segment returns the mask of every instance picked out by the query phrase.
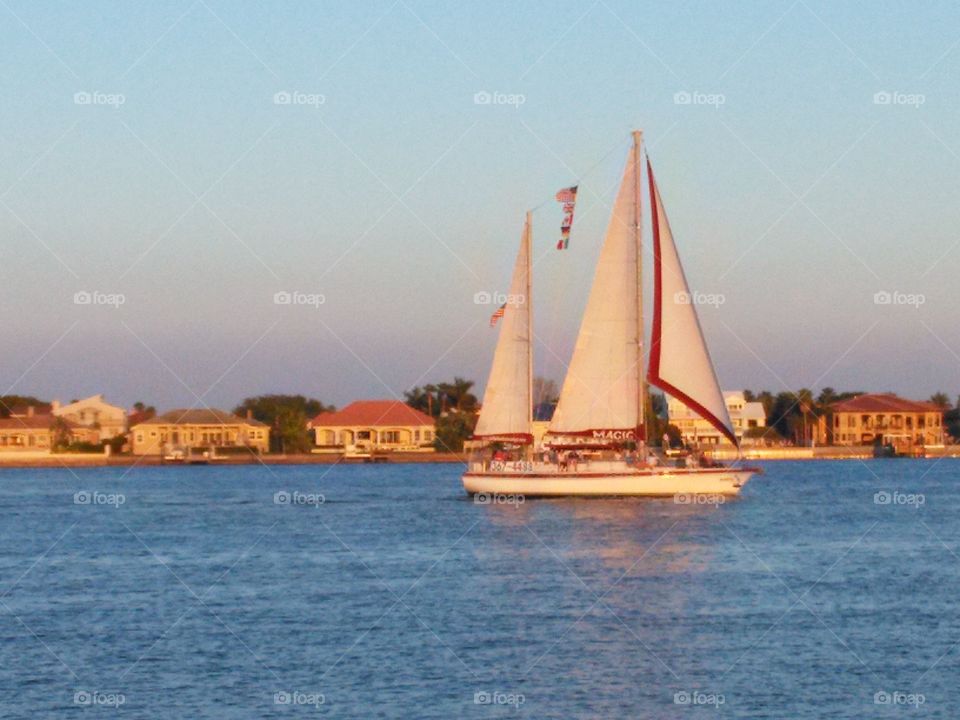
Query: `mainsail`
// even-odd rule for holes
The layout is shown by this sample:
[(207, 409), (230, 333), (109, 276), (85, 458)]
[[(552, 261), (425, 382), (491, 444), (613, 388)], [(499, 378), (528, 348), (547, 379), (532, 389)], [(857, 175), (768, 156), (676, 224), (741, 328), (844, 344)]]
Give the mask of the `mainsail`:
[(649, 373), (649, 381), (683, 403), (708, 421), (734, 444), (738, 444), (723, 396), (718, 383), (696, 312), (694, 298), (690, 293), (648, 157), (647, 162), (653, 234), (654, 272), (654, 302)]
[(530, 290), (531, 254), (531, 221), (528, 213), (503, 314), (498, 341), (490, 374), (483, 398), (481, 411), (473, 438), (501, 439), (532, 443), (531, 418), (532, 408), (531, 385), (532, 318)]
[(596, 270), (588, 302), (576, 342), (574, 352), (548, 432), (553, 435), (590, 436), (602, 442), (619, 442), (642, 437), (642, 342), (639, 282), (640, 276), (639, 248), (640, 220), (640, 138), (637, 132), (628, 158)]

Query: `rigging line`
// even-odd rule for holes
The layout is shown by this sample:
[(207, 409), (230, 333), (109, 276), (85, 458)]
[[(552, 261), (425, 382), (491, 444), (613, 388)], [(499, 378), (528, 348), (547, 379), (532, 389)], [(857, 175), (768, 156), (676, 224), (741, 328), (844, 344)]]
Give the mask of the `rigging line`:
[[(586, 170), (575, 177), (572, 185), (577, 186), (581, 185), (583, 180), (610, 158), (613, 153), (622, 147), (623, 143), (622, 136), (602, 157)], [(550, 204), (554, 201), (554, 197), (551, 196), (530, 209), (530, 212), (535, 212), (544, 206)]]

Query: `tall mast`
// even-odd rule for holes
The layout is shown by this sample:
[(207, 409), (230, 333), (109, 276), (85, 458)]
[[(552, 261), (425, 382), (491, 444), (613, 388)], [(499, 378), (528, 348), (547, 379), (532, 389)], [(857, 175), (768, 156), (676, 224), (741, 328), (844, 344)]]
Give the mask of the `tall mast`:
[[(645, 410), (647, 402), (647, 395), (645, 379), (644, 344), (644, 330), (642, 264), (641, 203), (641, 155), (642, 131), (636, 129), (632, 133), (634, 144), (633, 150), (634, 194), (634, 238), (636, 246), (637, 302), (638, 307), (637, 330), (638, 359), (637, 370), (638, 376), (637, 380), (638, 394), (637, 402), (638, 410), (638, 429), (641, 425), (645, 436), (647, 431), (645, 423)], [(636, 438), (638, 444), (640, 438)]]
[(533, 409), (534, 402), (533, 389), (533, 338), (532, 323), (533, 319), (532, 298), (532, 211), (528, 210), (526, 214), (526, 218), (524, 239), (526, 255), (526, 266), (525, 270), (526, 280), (526, 288), (525, 305), (527, 316), (527, 382), (529, 403), (528, 408), (528, 417), (531, 428), (534, 416)]

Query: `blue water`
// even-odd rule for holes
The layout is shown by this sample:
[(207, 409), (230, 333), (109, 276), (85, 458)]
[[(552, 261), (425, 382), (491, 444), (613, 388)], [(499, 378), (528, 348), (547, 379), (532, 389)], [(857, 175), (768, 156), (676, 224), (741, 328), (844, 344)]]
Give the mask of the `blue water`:
[[(960, 460), (770, 463), (737, 500), (718, 505), (681, 505), (668, 500), (529, 501), (521, 505), (477, 505), (462, 495), (457, 465), (123, 468), (0, 470), (0, 716), (33, 718), (89, 715), (146, 718), (342, 717), (347, 718), (616, 718), (731, 717), (768, 718), (959, 717)], [(275, 493), (296, 491), (296, 503), (276, 504)], [(902, 493), (884, 505), (874, 499), (881, 491)]]

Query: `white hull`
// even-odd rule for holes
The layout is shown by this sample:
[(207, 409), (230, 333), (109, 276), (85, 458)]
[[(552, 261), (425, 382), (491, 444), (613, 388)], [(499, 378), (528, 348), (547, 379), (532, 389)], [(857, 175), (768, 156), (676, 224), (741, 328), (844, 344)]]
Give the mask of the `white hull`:
[(463, 476), (464, 489), (470, 494), (484, 493), (536, 497), (565, 496), (639, 496), (666, 497), (682, 495), (713, 495), (734, 496), (758, 470), (751, 468), (718, 468), (700, 469), (661, 468), (629, 472), (587, 472), (523, 473), (485, 471), (469, 472)]

